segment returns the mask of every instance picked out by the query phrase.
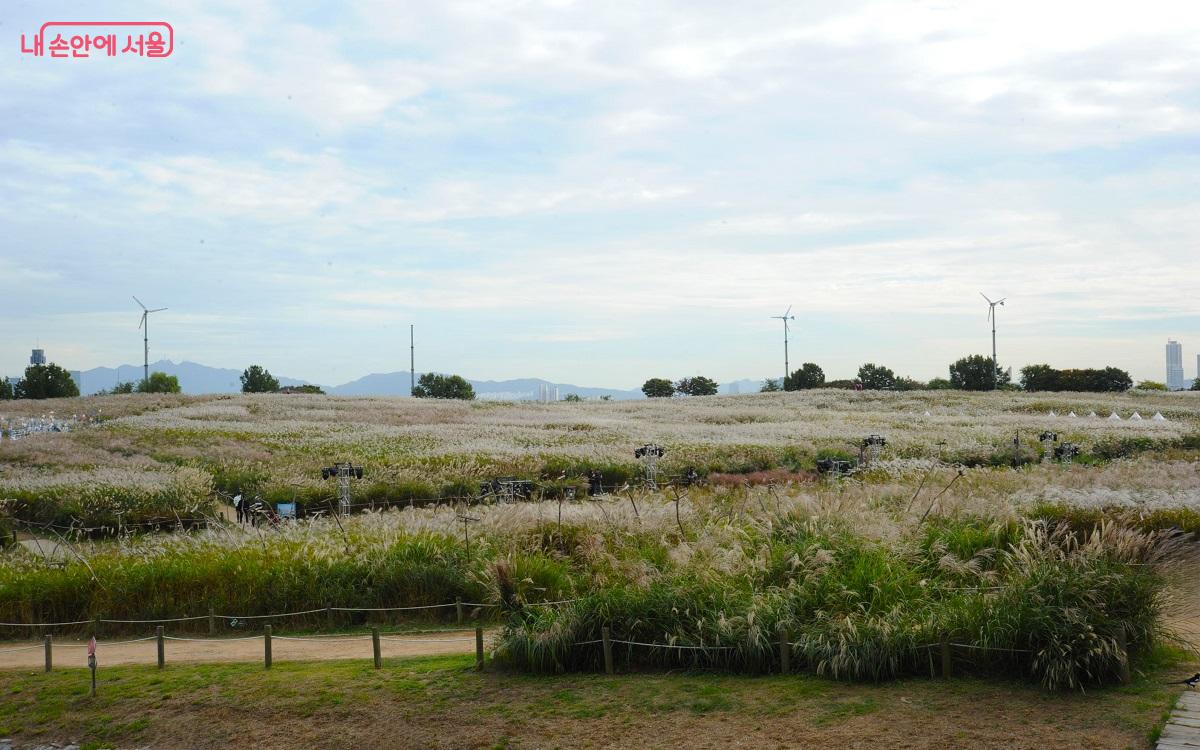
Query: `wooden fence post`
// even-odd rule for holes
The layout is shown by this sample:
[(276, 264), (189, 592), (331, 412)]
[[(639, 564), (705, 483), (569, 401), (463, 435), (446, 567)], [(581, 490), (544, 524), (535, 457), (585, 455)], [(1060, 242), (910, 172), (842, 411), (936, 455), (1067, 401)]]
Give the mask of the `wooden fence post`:
[(216, 629), (216, 623), (215, 612), (214, 607), (210, 606), (208, 613), (208, 626), (210, 635), (215, 635)]
[(614, 670), (612, 649), (612, 645), (610, 635), (610, 630), (608, 626), (602, 626), (601, 632), (602, 648), (606, 674), (610, 675), (614, 674)]
[(45, 672), (50, 673), (52, 670), (52, 636), (49, 634), (44, 635), (45, 663)]
[(272, 665), (272, 628), (269, 624), (264, 626), (264, 661), (266, 669), (270, 669)]
[(164, 626), (160, 625), (156, 627), (157, 660), (158, 668), (161, 669), (165, 667), (165, 651), (164, 630)]
[(374, 668), (378, 670), (382, 667), (381, 653), (380, 632), (378, 627), (372, 627), (372, 642), (373, 650)]
[(1131, 680), (1129, 665), (1129, 655), (1126, 630), (1123, 623), (1118, 629), (1116, 633), (1116, 640), (1119, 652), (1118, 671), (1118, 675), (1122, 684), (1129, 684)]
[(951, 647), (948, 638), (943, 635), (940, 642), (940, 647), (942, 667), (942, 677), (948, 679), (952, 677), (952, 668)]
[(334, 616), (332, 606), (331, 604), (327, 604), (326, 608), (327, 622), (327, 630), (333, 630), (334, 626)]
[(475, 632), (476, 656), (476, 671), (482, 671), (484, 667), (483, 628), (481, 627), (476, 627)]
[(100, 634), (101, 622), (102, 617), (99, 613), (94, 617), (92, 631), (92, 636), (98, 638)]
[(791, 646), (786, 628), (781, 624), (778, 629), (780, 668), (781, 674), (789, 674), (790, 670), (790, 666)]
[(460, 625), (464, 622), (464, 616), (463, 605), (461, 597), (457, 597), (455, 602), (457, 623)]

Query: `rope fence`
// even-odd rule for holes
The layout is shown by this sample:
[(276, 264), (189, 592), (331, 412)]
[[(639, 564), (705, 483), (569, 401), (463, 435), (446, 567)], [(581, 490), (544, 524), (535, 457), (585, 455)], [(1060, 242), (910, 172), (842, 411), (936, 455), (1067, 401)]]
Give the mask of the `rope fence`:
[[(105, 641), (102, 645), (107, 647), (151, 641), (157, 641), (157, 664), (160, 669), (166, 665), (165, 641), (216, 644), (251, 641), (262, 641), (264, 668), (270, 669), (273, 662), (273, 645), (275, 641), (298, 643), (371, 643), (374, 669), (382, 669), (381, 642), (406, 643), (475, 643), (476, 670), (483, 670), (485, 662), (483, 627), (474, 627), (474, 637), (415, 638), (403, 637), (414, 633), (382, 635), (378, 627), (371, 627), (369, 633), (304, 636), (298, 635), (289, 636), (274, 634), (270, 625), (265, 625), (262, 636), (219, 638), (193, 638), (165, 634), (163, 625), (157, 625), (155, 635), (118, 641)], [(677, 652), (699, 652), (704, 655), (739, 651), (741, 646), (693, 644), (660, 643), (612, 637), (609, 626), (601, 626), (601, 638), (572, 643), (574, 647), (602, 646), (604, 674), (616, 674), (613, 645), (630, 647), (630, 659), (634, 647)], [(1035, 650), (1029, 649), (964, 643), (944, 638), (938, 642), (912, 646), (914, 651), (939, 649), (942, 678), (951, 678), (954, 670), (954, 649), (1015, 654), (1032, 654)], [(777, 653), (771, 662), (781, 675), (790, 673), (795, 649), (803, 649), (808, 643), (787, 639), (785, 630), (781, 629), (776, 643)], [(61, 648), (88, 648), (88, 644), (70, 643), (54, 643), (52, 636), (45, 635), (43, 644), (31, 644), (0, 649), (0, 655), (45, 649), (45, 672), (53, 671), (52, 651), (55, 645)], [(1124, 629), (1119, 629), (1117, 635), (1120, 657), (1117, 671), (1122, 683), (1129, 683), (1129, 652)], [(936, 659), (931, 653), (930, 670), (935, 673)]]
[[(155, 625), (170, 623), (222, 620), (227, 621), (245, 621), (304, 616), (323, 613), (344, 612), (384, 613), (389, 612), (420, 611), (453, 608), (458, 610), (458, 622), (462, 623), (464, 608), (498, 609), (503, 606), (496, 603), (457, 601), (425, 605), (416, 605), (389, 607), (351, 607), (331, 606), (302, 610), (268, 614), (238, 615), (220, 614), (213, 612), (205, 615), (182, 616), (169, 618), (119, 619), (100, 617), (83, 620), (55, 622), (0, 622), (0, 627), (25, 628), (49, 628), (104, 624), (128, 625), (145, 624)], [(525, 602), (520, 606), (529, 607), (558, 606), (577, 602), (579, 598), (542, 602)]]
[[(681, 652), (698, 652), (705, 653), (737, 651), (741, 647), (728, 645), (701, 645), (645, 642), (612, 637), (609, 626), (602, 626), (600, 639), (574, 642), (573, 647), (601, 645), (605, 673), (609, 675), (615, 674), (613, 645), (624, 645), (630, 647), (630, 658), (635, 647)], [(950, 678), (955, 670), (953, 653), (955, 649), (1012, 654), (1034, 654), (1035, 650), (1031, 649), (963, 643), (945, 638), (939, 642), (913, 646), (914, 651), (939, 649), (942, 678)], [(782, 674), (790, 673), (795, 649), (804, 649), (808, 644), (803, 641), (792, 641), (787, 638), (785, 631), (780, 630), (775, 646), (775, 663)], [(1117, 665), (1117, 674), (1123, 684), (1130, 683), (1130, 655), (1125, 628), (1119, 628), (1116, 634), (1116, 641), (1120, 658)], [(932, 672), (935, 664), (931, 654), (930, 667)]]
[(195, 638), (167, 635), (162, 625), (157, 625), (155, 635), (118, 641), (79, 643), (55, 643), (51, 635), (45, 635), (42, 644), (32, 644), (0, 649), (0, 654), (23, 652), (44, 649), (46, 673), (53, 671), (53, 648), (89, 648), (89, 668), (92, 672), (92, 695), (96, 696), (96, 678), (97, 660), (92, 658), (93, 648), (98, 655), (103, 653), (103, 647), (107, 647), (152, 641), (156, 641), (157, 665), (160, 670), (166, 666), (166, 641), (219, 645), (234, 642), (259, 641), (263, 642), (263, 661), (265, 669), (271, 669), (273, 662), (273, 643), (277, 641), (318, 644), (371, 642), (374, 669), (382, 669), (382, 641), (405, 643), (467, 643), (475, 641), (476, 671), (484, 668), (484, 633), (482, 627), (474, 628), (474, 637), (435, 638), (406, 638), (381, 635), (379, 627), (371, 627), (369, 634), (349, 635), (345, 634), (321, 636), (287, 636), (274, 634), (270, 625), (266, 625), (261, 636), (221, 638)]

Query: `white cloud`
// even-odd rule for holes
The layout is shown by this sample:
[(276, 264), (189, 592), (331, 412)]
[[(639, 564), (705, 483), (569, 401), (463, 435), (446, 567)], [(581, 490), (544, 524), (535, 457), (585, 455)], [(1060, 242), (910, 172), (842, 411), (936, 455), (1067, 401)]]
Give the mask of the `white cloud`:
[[(0, 142), (0, 214), (15, 244), (45, 253), (28, 264), (0, 263), (6, 282), (36, 273), (54, 303), (97, 313), (87, 278), (155, 279), (166, 296), (225, 297), (233, 273), (258, 285), (246, 311), (280, 342), (292, 333), (286, 322), (364, 328), (424, 312), (446, 320), (510, 317), (505, 339), (551, 352), (576, 342), (648, 347), (658, 333), (637, 328), (645, 316), (711, 316), (742, 322), (792, 300), (804, 315), (849, 320), (876, 315), (898, 330), (918, 318), (961, 319), (945, 336), (954, 341), (980, 317), (978, 290), (1011, 296), (1005, 319), (1031, 347), (1054, 326), (1115, 324), (1147, 331), (1200, 314), (1187, 280), (1196, 277), (1200, 206), (1191, 141), (1200, 129), (1200, 11), (1188, 4), (920, 2), (665, 3), (648, 6), (472, 1), (413, 7), (371, 1), (343, 12), (297, 15), (291, 7), (263, 1), (183, 4), (172, 19), (186, 44), (167, 66), (128, 68), (27, 65), (28, 76), (0, 75), (0, 112), (11, 126)], [(1096, 334), (1096, 344), (1129, 350), (1133, 337)], [(926, 355), (890, 336), (897, 360)], [(155, 261), (143, 270), (132, 257), (151, 242)], [(704, 337), (681, 333), (694, 348)]]

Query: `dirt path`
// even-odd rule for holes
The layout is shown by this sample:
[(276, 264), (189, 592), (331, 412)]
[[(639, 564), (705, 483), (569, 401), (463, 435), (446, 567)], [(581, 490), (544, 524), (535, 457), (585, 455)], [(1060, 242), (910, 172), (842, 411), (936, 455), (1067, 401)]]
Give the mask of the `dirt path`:
[[(369, 634), (295, 638), (275, 635), (272, 639), (273, 661), (311, 661), (372, 658), (372, 639)], [(264, 657), (264, 639), (260, 636), (244, 638), (221, 638), (178, 640), (168, 637), (165, 644), (165, 659), (167, 663), (234, 662), (261, 662)], [(381, 637), (381, 653), (384, 658), (472, 653), (475, 648), (475, 634), (473, 630), (416, 634), (386, 634)], [(127, 638), (98, 641), (97, 655), (101, 664), (156, 664), (156, 641), (152, 638), (131, 643)], [(44, 647), (41, 642), (9, 641), (0, 643), (0, 669), (44, 667)], [(86, 640), (56, 640), (53, 644), (53, 660), (55, 668), (86, 667)], [(490, 644), (492, 633), (485, 633), (485, 648)]]

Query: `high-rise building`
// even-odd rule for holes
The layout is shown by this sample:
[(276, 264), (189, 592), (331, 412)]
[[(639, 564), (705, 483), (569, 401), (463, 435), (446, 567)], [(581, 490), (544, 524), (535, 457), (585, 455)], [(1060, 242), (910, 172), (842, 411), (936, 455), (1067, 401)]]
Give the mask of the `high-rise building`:
[(37, 348), (39, 349), (33, 349), (31, 354), (30, 361), (31, 365), (46, 365), (46, 357), (43, 349)]
[(1169, 390), (1182, 390), (1184, 386), (1184, 374), (1182, 362), (1182, 347), (1180, 343), (1169, 339), (1166, 345), (1166, 385)]

